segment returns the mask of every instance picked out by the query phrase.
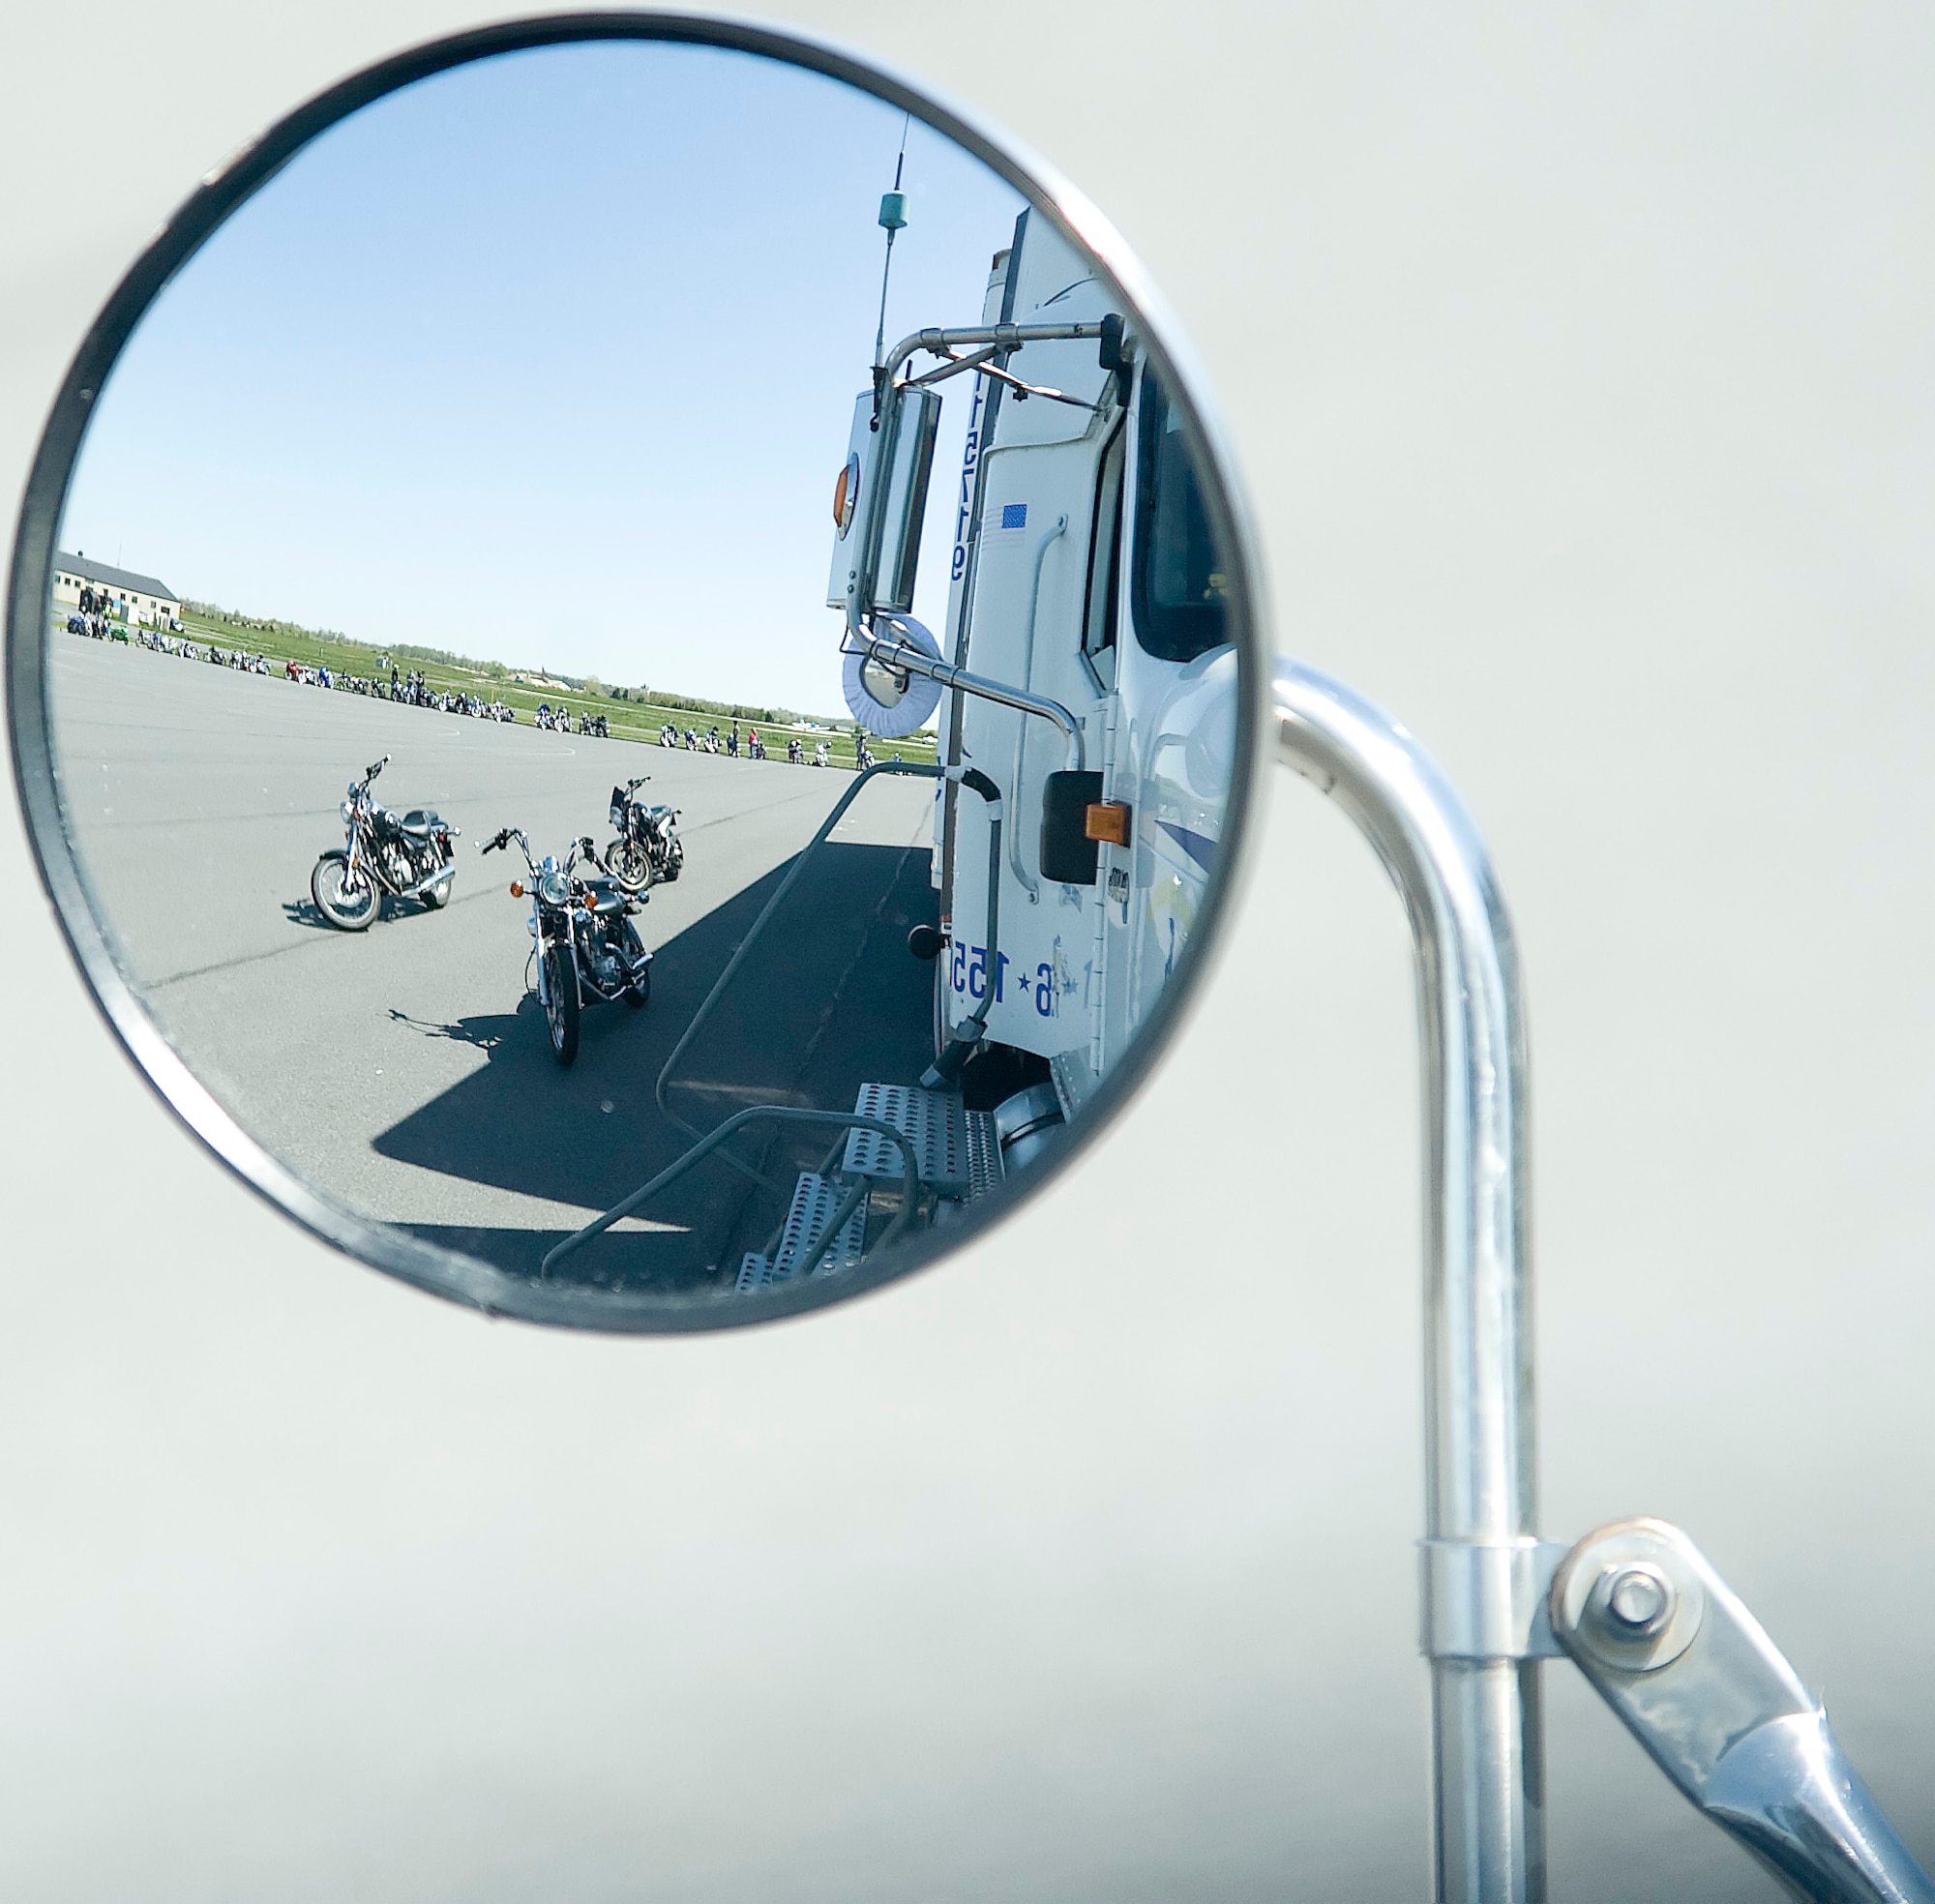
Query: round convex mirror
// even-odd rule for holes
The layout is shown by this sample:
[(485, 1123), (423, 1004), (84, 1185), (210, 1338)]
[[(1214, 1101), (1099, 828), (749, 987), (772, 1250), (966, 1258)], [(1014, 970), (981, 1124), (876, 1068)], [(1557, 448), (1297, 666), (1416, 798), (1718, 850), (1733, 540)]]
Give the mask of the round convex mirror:
[(1239, 862), (1265, 685), (1253, 560), (1202, 405), (1122, 253), (1087, 208), (954, 113), (843, 55), (767, 32), (643, 16), (529, 22), (437, 44), (358, 76), (291, 117), (199, 191), (133, 271), (81, 348), (46, 429), (18, 532), (7, 629), (15, 766), (44, 876), (84, 973), (133, 1057), (202, 1140), (283, 1210), (366, 1263), (493, 1312), (589, 1326), (657, 1330), (745, 1323), (839, 1298), (931, 1261), (1051, 1175), (1146, 1073), (1194, 990)]

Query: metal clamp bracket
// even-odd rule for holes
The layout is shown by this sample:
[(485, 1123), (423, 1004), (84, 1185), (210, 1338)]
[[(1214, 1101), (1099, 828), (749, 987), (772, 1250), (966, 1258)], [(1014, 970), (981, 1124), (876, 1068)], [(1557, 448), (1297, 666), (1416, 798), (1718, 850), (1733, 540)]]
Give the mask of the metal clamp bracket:
[(1552, 1633), (1547, 1605), (1552, 1578), (1568, 1550), (1565, 1544), (1528, 1539), (1499, 1544), (1427, 1538), (1419, 1544), (1420, 1573), (1421, 1651), (1432, 1659), (1530, 1659), (1561, 1656), (1562, 1651)]
[(1935, 1890), (1845, 1758), (1821, 1707), (1767, 1633), (1683, 1532), (1661, 1520), (1636, 1519), (1609, 1525), (1585, 1537), (1562, 1562), (1551, 1587), (1551, 1624), (1559, 1643), (1664, 1772), (1699, 1809), (1758, 1858), (1798, 1896), (1824, 1904), (1935, 1904)]

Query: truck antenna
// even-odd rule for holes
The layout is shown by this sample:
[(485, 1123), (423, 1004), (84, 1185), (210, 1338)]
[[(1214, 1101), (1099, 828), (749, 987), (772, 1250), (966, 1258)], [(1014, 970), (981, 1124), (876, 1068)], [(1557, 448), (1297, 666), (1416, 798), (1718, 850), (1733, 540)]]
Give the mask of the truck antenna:
[(905, 193), (901, 189), (907, 143), (911, 116), (909, 111), (905, 119), (892, 190), (882, 195), (878, 222), (886, 231), (885, 252), (874, 368), (878, 373), (884, 364), (884, 326), (892, 251), (896, 232), (907, 224)]

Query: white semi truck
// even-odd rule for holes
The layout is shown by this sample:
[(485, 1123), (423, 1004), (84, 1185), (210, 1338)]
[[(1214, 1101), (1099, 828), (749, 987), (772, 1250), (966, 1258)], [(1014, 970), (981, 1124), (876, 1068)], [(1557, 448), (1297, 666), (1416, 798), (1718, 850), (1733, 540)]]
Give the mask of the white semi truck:
[[(848, 461), (836, 486), (836, 536), (828, 603), (844, 611), (849, 700), (858, 719), (883, 732), (902, 731), (916, 675), (941, 690), (934, 875), (940, 896), (938, 1083), (973, 1085), (974, 1075), (1051, 1082), (1059, 1112), (1070, 1115), (1126, 1046), (1176, 967), (1214, 863), (1235, 771), (1236, 661), (1225, 625), (1224, 583), (1183, 433), (1100, 279), (1044, 218), (1024, 211), (1009, 247), (995, 257), (978, 328), (916, 333), (885, 354), (873, 389), (857, 401)], [(952, 378), (971, 410), (958, 487), (935, 503), (954, 514), (948, 614), (940, 641), (908, 619), (941, 384)], [(999, 802), (971, 796), (970, 771), (995, 784)], [(1002, 836), (990, 878), (991, 829)]]

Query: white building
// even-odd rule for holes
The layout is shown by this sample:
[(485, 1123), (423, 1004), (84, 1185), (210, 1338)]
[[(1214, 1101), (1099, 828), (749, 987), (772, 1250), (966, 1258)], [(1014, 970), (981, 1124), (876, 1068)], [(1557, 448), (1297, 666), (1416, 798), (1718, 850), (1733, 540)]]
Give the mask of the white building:
[(180, 600), (160, 579), (89, 560), (82, 553), (56, 553), (52, 597), (55, 609), (70, 612), (82, 610), (82, 591), (88, 592), (88, 610), (143, 625), (166, 624), (179, 617)]

